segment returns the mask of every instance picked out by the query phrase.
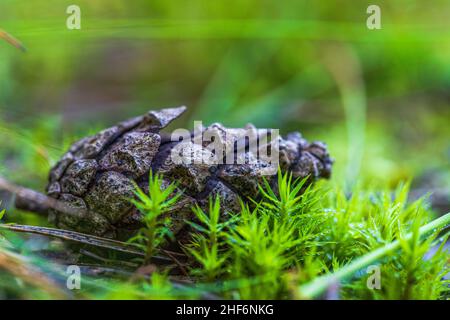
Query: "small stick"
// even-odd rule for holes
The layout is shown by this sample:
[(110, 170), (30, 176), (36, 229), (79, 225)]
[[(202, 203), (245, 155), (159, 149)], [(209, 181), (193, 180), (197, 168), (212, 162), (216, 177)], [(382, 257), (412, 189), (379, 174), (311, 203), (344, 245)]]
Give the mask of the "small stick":
[(20, 209), (37, 213), (45, 216), (51, 208), (59, 212), (81, 218), (88, 214), (87, 210), (76, 208), (56, 199), (47, 196), (34, 190), (15, 185), (0, 176), (0, 190), (8, 191), (16, 196), (16, 207)]
[(113, 250), (135, 255), (140, 256), (144, 256), (143, 252), (139, 250), (132, 245), (127, 243), (109, 239), (85, 234), (67, 230), (57, 229), (44, 227), (12, 224), (0, 224), (0, 230), (3, 229), (17, 232), (21, 232), (41, 235), (58, 238), (58, 239), (67, 240), (84, 244)]
[(187, 277), (189, 277), (189, 274), (183, 265), (170, 251), (162, 250), (162, 252), (169, 256), (173, 261), (179, 268), (182, 273)]
[(82, 249), (78, 251), (83, 255), (102, 262), (105, 264), (112, 265), (117, 265), (130, 268), (136, 268), (140, 265), (131, 262), (125, 261), (121, 261), (117, 260), (117, 261), (105, 258), (98, 255), (88, 250)]

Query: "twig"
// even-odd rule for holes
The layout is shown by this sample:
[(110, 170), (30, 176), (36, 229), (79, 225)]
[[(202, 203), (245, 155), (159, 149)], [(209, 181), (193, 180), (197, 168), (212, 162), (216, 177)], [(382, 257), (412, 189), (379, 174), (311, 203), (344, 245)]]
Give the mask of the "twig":
[(16, 207), (41, 214), (46, 214), (51, 209), (61, 212), (65, 214), (75, 216), (81, 218), (89, 214), (87, 210), (76, 208), (56, 199), (47, 196), (34, 190), (15, 185), (0, 176), (0, 190), (8, 191), (16, 196)]
[(170, 251), (162, 250), (162, 252), (163, 252), (170, 257), (173, 261), (179, 268), (180, 270), (185, 276), (189, 277), (189, 274), (183, 265)]
[(139, 266), (138, 264), (126, 261), (117, 260), (113, 260), (102, 257), (90, 251), (84, 249), (80, 249), (79, 252), (83, 255), (102, 262), (105, 264), (110, 265), (114, 265), (131, 268), (136, 268)]

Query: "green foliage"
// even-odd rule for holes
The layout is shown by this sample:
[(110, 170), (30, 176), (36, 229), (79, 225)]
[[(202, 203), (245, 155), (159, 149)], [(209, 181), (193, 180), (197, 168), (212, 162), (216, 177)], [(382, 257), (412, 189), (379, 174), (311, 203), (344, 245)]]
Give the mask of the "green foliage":
[(136, 185), (135, 192), (137, 199), (130, 199), (135, 206), (143, 215), (143, 221), (145, 226), (141, 228), (136, 236), (130, 239), (130, 243), (134, 243), (145, 251), (145, 262), (148, 262), (154, 255), (159, 247), (167, 237), (171, 237), (170, 225), (171, 221), (169, 217), (163, 215), (170, 210), (170, 208), (177, 201), (181, 194), (176, 192), (176, 185), (173, 183), (164, 188), (161, 175), (154, 175), (151, 171), (149, 175), (148, 195)]
[[(393, 194), (387, 190), (370, 193), (357, 187), (349, 197), (344, 192), (326, 185), (320, 185), (304, 188), (306, 179), (292, 181), (291, 175), (278, 173), (277, 189), (272, 189), (267, 181), (260, 188), (262, 199), (251, 206), (243, 204), (240, 213), (232, 218), (232, 223), (219, 223), (220, 199), (211, 200), (209, 215), (198, 208), (194, 211), (202, 225), (192, 224), (200, 234), (195, 234), (188, 252), (201, 265), (192, 272), (192, 276), (204, 275), (198, 279), (211, 280), (219, 278), (225, 281), (221, 291), (226, 297), (259, 299), (296, 297), (298, 284), (305, 284), (321, 276), (350, 265), (354, 259), (373, 252), (384, 245), (400, 240), (400, 252), (382, 261), (383, 290), (368, 290), (365, 277), (343, 281), (341, 293), (343, 298), (402, 299), (434, 299), (443, 298), (448, 290), (442, 278), (448, 269), (447, 261), (449, 254), (442, 246), (430, 259), (424, 259), (424, 255), (432, 250), (437, 231), (423, 241), (418, 235), (418, 228), (431, 219), (423, 198), (411, 203), (407, 201), (409, 184), (401, 184)], [(238, 281), (232, 289), (226, 289), (226, 283)], [(414, 234), (412, 239), (402, 240), (407, 232)]]
[[(448, 216), (431, 221), (431, 214), (422, 198), (414, 202), (407, 201), (409, 184), (402, 184), (393, 193), (388, 190), (370, 191), (356, 187), (350, 196), (328, 182), (304, 188), (306, 179), (293, 180), (290, 174), (278, 174), (277, 187), (273, 189), (266, 181), (261, 187), (261, 200), (246, 204), (242, 203), (240, 213), (233, 215), (222, 213), (219, 196), (210, 200), (207, 212), (199, 207), (193, 208), (197, 220), (190, 222), (192, 239), (185, 249), (191, 260), (190, 277), (196, 285), (181, 285), (172, 281), (169, 271), (161, 265), (148, 276), (136, 274), (123, 277), (105, 277), (95, 280), (88, 277), (83, 277), (83, 290), (76, 293), (76, 297), (100, 299), (167, 299), (213, 297), (237, 299), (278, 299), (316, 297), (334, 283), (335, 279), (340, 279), (339, 295), (343, 299), (446, 299), (449, 294), (449, 280), (442, 280), (449, 271), (448, 260), (450, 256), (445, 246), (449, 234), (438, 237), (441, 227), (448, 226)], [(146, 225), (133, 241), (146, 252), (146, 262), (157, 253), (169, 233), (170, 221), (165, 215), (179, 198), (174, 184), (164, 187), (161, 176), (150, 174), (148, 195), (138, 187), (133, 202), (145, 216)], [(52, 297), (54, 288), (25, 277), (28, 296), (13, 280), (11, 274), (0, 273), (0, 294), (12, 297)], [(4, 250), (19, 252), (33, 259), (28, 261), (48, 275), (64, 274), (64, 270), (55, 270), (52, 264), (26, 251), (27, 242), (16, 236), (7, 235), (8, 241), (0, 241), (0, 255)], [(363, 268), (370, 263), (379, 265), (381, 272), (381, 289), (368, 289), (367, 284), (368, 275)], [(425, 223), (428, 229), (426, 238), (422, 236)], [(38, 286), (39, 290), (29, 289)]]
[(344, 298), (351, 299), (383, 299), (404, 300), (417, 299), (421, 300), (428, 299), (447, 299), (450, 293), (449, 285), (450, 281), (443, 278), (450, 272), (448, 262), (449, 256), (448, 249), (444, 249), (448, 239), (448, 234), (442, 237), (436, 241), (436, 234), (429, 237), (424, 240), (420, 240), (419, 235), (419, 224), (414, 223), (412, 234), (412, 239), (406, 240), (400, 237), (401, 250), (401, 254), (392, 256), (380, 265), (381, 273), (381, 288), (378, 290), (369, 289), (366, 284), (367, 276), (346, 285), (342, 290)]
[[(368, 252), (384, 244), (389, 243), (398, 238), (401, 233), (409, 230), (411, 219), (417, 219), (422, 225), (430, 219), (429, 213), (425, 209), (423, 198), (411, 203), (407, 203), (407, 197), (409, 189), (409, 184), (401, 184), (393, 194), (388, 189), (375, 192), (368, 192), (358, 187), (354, 188), (351, 196), (346, 196), (344, 192), (338, 189), (328, 194), (326, 206), (328, 219), (324, 227), (328, 230), (324, 239), (328, 242), (322, 249), (324, 254), (334, 257), (338, 263), (342, 263)], [(413, 216), (419, 208), (427, 214)]]
[[(292, 175), (286, 174), (283, 175), (279, 169), (278, 174), (278, 181), (277, 179), (278, 190), (272, 190), (268, 181), (264, 178), (264, 186), (259, 186), (259, 189), (264, 199), (262, 203), (265, 208), (282, 219), (282, 220), (294, 218), (303, 212), (303, 209), (306, 204), (302, 201), (305, 196), (300, 194), (303, 187), (309, 178), (306, 178), (299, 181), (294, 181), (294, 185), (292, 182)], [(310, 188), (308, 188), (305, 193), (306, 195)]]
[(195, 275), (202, 275), (206, 281), (212, 281), (217, 279), (217, 277), (225, 272), (224, 266), (229, 254), (223, 253), (225, 244), (225, 228), (234, 223), (237, 218), (236, 216), (232, 217), (230, 216), (228, 220), (220, 222), (221, 213), (220, 198), (216, 196), (215, 200), (210, 199), (208, 213), (206, 213), (198, 206), (192, 209), (200, 224), (189, 221), (188, 222), (198, 233), (193, 234), (193, 239), (191, 244), (186, 248), (188, 253), (193, 256), (196, 261), (201, 265), (201, 268), (193, 268), (191, 272)]

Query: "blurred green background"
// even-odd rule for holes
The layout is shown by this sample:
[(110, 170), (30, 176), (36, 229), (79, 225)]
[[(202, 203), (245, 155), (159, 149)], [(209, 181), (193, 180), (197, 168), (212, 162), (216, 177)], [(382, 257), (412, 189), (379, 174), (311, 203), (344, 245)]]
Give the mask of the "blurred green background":
[[(28, 50), (24, 54), (2, 40), (0, 47), (0, 174), (27, 186), (43, 191), (48, 170), (74, 139), (96, 131), (119, 120), (161, 107), (187, 105), (189, 112), (173, 125), (191, 128), (195, 119), (206, 123), (221, 122), (230, 127), (253, 123), (259, 127), (280, 128), (282, 133), (299, 130), (308, 140), (324, 140), (336, 161), (332, 179), (349, 187), (354, 184), (395, 186), (399, 181), (413, 179), (413, 188), (418, 193), (432, 192), (438, 195), (438, 207), (446, 211), (450, 186), (450, 21), (450, 1), (293, 1), (241, 0), (237, 1), (89, 0), (44, 0), (22, 1), (2, 0), (0, 4), (0, 27), (20, 39)], [(381, 6), (382, 30), (367, 30), (367, 8), (371, 3)], [(73, 3), (81, 7), (81, 30), (68, 30), (66, 8)]]

